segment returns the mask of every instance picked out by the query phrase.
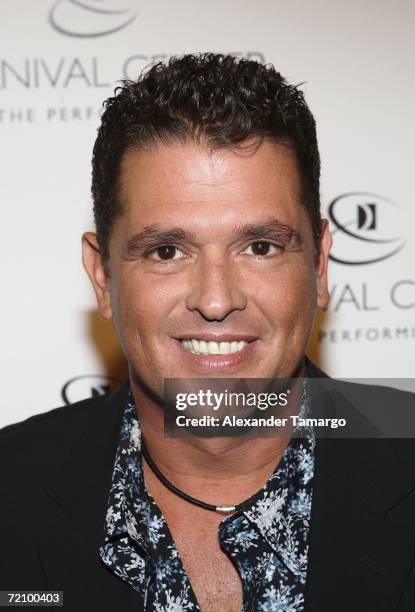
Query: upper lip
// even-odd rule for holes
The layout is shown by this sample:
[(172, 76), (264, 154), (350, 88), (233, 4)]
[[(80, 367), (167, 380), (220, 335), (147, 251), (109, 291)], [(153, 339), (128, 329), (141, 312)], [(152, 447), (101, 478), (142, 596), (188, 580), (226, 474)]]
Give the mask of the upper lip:
[(177, 340), (186, 340), (195, 339), (207, 341), (213, 341), (218, 343), (223, 342), (242, 341), (251, 342), (257, 339), (257, 337), (251, 335), (240, 333), (242, 334), (217, 334), (195, 333), (193, 334), (187, 334), (180, 337), (176, 337)]

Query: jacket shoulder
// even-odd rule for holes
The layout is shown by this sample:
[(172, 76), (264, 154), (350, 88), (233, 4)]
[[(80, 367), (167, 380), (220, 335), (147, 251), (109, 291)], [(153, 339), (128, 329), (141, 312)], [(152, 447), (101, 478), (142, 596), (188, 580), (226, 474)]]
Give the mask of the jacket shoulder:
[(120, 398), (126, 396), (127, 384), (116, 391), (107, 395), (94, 397), (50, 410), (46, 412), (32, 416), (22, 421), (9, 425), (0, 429), (0, 477), (2, 481), (15, 481), (20, 475), (27, 483), (31, 478), (35, 480), (53, 473), (63, 457), (83, 434), (87, 427), (90, 432), (96, 429), (99, 436), (99, 426), (103, 420), (115, 418), (120, 414), (121, 403)]
[(98, 396), (67, 405), (62, 406), (39, 414), (34, 415), (23, 420), (6, 426), (0, 429), (0, 447), (2, 450), (8, 447), (10, 444), (14, 446), (19, 441), (29, 440), (33, 443), (37, 434), (42, 435), (45, 443), (45, 435), (54, 434), (61, 436), (70, 433), (75, 430), (91, 417), (99, 408), (102, 404), (106, 396)]

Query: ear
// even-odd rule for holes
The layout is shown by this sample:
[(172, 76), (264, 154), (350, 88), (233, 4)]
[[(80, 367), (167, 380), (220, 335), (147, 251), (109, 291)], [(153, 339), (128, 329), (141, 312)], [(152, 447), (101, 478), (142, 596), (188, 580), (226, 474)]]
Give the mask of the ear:
[(100, 314), (106, 320), (110, 320), (112, 316), (110, 284), (106, 269), (98, 244), (96, 234), (92, 232), (85, 232), (82, 237), (82, 255), (83, 265), (90, 279), (94, 289)]
[(329, 254), (332, 244), (332, 237), (329, 231), (327, 219), (322, 219), (321, 224), (320, 251), (319, 257), (316, 266), (317, 299), (317, 306), (323, 309), (327, 308), (329, 302), (328, 279), (327, 270), (328, 272), (328, 260)]

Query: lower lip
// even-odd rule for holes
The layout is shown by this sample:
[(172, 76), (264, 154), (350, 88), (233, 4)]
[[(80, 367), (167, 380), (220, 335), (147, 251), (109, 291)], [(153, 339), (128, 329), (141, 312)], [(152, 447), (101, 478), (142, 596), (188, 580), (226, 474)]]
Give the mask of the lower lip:
[(212, 355), (196, 354), (189, 351), (183, 347), (180, 340), (174, 339), (175, 342), (185, 358), (195, 367), (204, 368), (214, 370), (230, 369), (242, 363), (248, 359), (255, 347), (257, 340), (251, 341), (239, 351), (224, 355)]

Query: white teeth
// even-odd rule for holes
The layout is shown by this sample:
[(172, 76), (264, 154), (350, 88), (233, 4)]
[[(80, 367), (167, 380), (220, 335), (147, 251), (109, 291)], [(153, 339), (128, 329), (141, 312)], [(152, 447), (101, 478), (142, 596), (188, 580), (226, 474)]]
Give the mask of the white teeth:
[(209, 354), (216, 354), (216, 349), (220, 350), (220, 348), (217, 343), (213, 341), (209, 341), (207, 344)]
[(238, 341), (227, 342), (225, 341), (218, 343), (214, 341), (207, 341), (195, 339), (185, 339), (181, 341), (183, 347), (193, 353), (197, 354), (214, 355), (235, 353), (243, 349), (248, 343), (248, 342), (242, 340)]
[(229, 344), (229, 342), (226, 342), (224, 341), (219, 343), (219, 348), (220, 354), (228, 354), (230, 349)]

